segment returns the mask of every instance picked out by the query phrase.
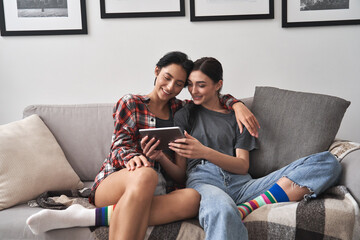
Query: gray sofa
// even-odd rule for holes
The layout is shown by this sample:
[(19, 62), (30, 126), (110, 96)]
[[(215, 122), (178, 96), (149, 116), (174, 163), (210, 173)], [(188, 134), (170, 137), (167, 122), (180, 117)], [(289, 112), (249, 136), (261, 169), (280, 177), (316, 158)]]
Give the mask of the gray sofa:
[[(69, 163), (86, 186), (91, 186), (92, 182), (109, 150), (113, 128), (112, 109), (114, 104), (91, 104), (87, 105), (34, 105), (27, 107), (24, 111), (24, 117), (37, 113), (55, 137), (62, 149)], [(94, 239), (95, 237), (89, 228), (76, 228), (56, 230), (39, 235), (33, 235), (25, 223), (25, 220), (31, 215), (41, 210), (41, 208), (30, 208), (26, 202), (0, 211), (0, 239)], [(360, 151), (353, 151), (346, 156), (342, 161), (343, 171), (340, 184), (345, 185), (358, 204), (360, 201), (360, 176), (358, 172), (360, 168)], [(254, 240), (257, 231), (260, 235), (263, 231), (254, 229), (250, 231), (250, 235)], [(253, 98), (242, 99), (250, 108)], [(294, 236), (284, 234), (284, 239), (294, 239)], [(257, 222), (262, 224), (267, 228), (266, 223), (262, 220)], [(360, 238), (356, 232), (352, 235)], [(291, 205), (284, 205), (285, 208)], [(269, 235), (267, 239), (272, 239)]]

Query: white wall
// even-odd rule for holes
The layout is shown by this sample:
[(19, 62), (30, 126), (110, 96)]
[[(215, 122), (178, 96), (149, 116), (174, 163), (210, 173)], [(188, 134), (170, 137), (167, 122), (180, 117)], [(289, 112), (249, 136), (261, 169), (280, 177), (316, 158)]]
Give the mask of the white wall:
[[(186, 17), (121, 19), (101, 19), (99, 1), (87, 1), (89, 35), (18, 37), (0, 37), (0, 125), (22, 118), (22, 111), (25, 106), (32, 104), (58, 104), (114, 102), (125, 93), (147, 93), (151, 91), (154, 77), (153, 72), (155, 64), (162, 55), (169, 51), (180, 50), (189, 54), (193, 60), (203, 56), (213, 56), (219, 59), (223, 64), (225, 71), (223, 93), (229, 92), (239, 98), (253, 95), (255, 86), (265, 85), (300, 91), (314, 92), (338, 96), (352, 102), (345, 115), (337, 137), (360, 141), (360, 131), (358, 125), (360, 118), (360, 89), (359, 85), (360, 67), (360, 25), (346, 26), (336, 26), (281, 29), (281, 7), (280, 0), (275, 0), (275, 19), (267, 20), (226, 21), (212, 22), (190, 22), (188, 1), (186, 1)], [(179, 97), (188, 97), (187, 89)]]

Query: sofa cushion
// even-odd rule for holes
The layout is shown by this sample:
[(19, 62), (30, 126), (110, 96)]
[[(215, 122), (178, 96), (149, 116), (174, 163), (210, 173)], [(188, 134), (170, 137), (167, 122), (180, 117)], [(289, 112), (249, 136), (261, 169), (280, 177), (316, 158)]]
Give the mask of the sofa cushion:
[(95, 239), (94, 235), (89, 228), (83, 227), (78, 227), (62, 229), (54, 230), (39, 234), (40, 235), (34, 235), (26, 223), (26, 219), (30, 216), (44, 209), (37, 207), (30, 207), (26, 204), (22, 204), (0, 211), (0, 239), (13, 240), (33, 240), (43, 240), (47, 239), (58, 240), (70, 239), (81, 240), (85, 239), (90, 240)]
[(99, 171), (104, 160), (109, 153), (112, 134), (114, 130), (114, 124), (112, 116), (112, 111), (114, 104), (109, 103), (105, 104), (84, 104), (62, 105), (32, 105), (27, 107), (24, 111), (24, 117), (34, 114), (38, 114), (57, 140), (70, 164), (82, 181), (94, 181), (95, 177)]
[(64, 190), (82, 187), (82, 183), (68, 162), (62, 150), (49, 130), (40, 118), (36, 114), (21, 120), (0, 126), (0, 210), (33, 199), (43, 192), (51, 190)]
[(336, 135), (345, 112), (350, 104), (350, 102), (340, 98), (326, 95), (291, 91), (270, 87), (256, 87), (255, 93), (251, 109), (253, 113), (257, 118), (261, 127), (259, 131), (259, 149), (255, 150), (251, 152), (249, 173), (255, 178), (264, 176), (275, 170), (287, 165), (297, 159), (311, 154), (328, 150)]

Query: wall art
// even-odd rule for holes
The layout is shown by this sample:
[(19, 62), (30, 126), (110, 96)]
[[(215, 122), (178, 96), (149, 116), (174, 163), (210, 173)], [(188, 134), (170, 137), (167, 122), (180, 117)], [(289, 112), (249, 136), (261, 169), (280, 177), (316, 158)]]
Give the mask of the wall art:
[(101, 18), (126, 18), (149, 17), (164, 17), (181, 16), (185, 16), (185, 4), (184, 0), (127, 0), (100, 0)]
[(87, 34), (86, 5), (84, 0), (11, 0), (0, 0), (0, 27), (2, 36), (16, 36), (39, 35), (54, 35), (77, 34)]
[(282, 27), (296, 27), (317, 26), (340, 25), (345, 25), (360, 24), (360, 0), (282, 0)]
[(236, 20), (259, 19), (274, 19), (274, 0), (190, 0), (191, 21), (208, 21), (231, 20)]

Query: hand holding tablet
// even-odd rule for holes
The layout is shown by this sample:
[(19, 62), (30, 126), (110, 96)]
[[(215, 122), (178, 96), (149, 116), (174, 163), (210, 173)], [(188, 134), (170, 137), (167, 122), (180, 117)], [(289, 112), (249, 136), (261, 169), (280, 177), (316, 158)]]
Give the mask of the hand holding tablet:
[(166, 127), (162, 128), (156, 128), (144, 129), (140, 129), (139, 132), (142, 137), (148, 136), (150, 138), (148, 139), (154, 138), (161, 141), (160, 142), (159, 146), (155, 149), (160, 150), (165, 150), (169, 149), (168, 146), (169, 143), (175, 141), (175, 140), (180, 138), (184, 138), (184, 135), (181, 130), (180, 127)]

